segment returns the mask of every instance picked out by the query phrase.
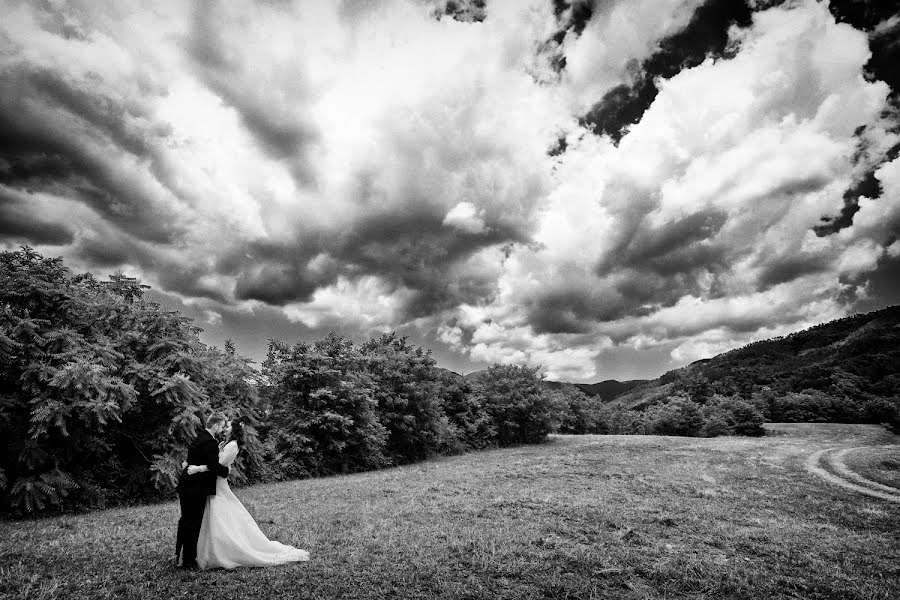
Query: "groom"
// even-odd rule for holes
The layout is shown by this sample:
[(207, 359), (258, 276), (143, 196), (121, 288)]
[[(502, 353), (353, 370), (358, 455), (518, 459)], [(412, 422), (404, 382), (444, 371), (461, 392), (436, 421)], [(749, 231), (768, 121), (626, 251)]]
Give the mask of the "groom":
[(207, 418), (206, 429), (199, 434), (189, 448), (187, 459), (188, 465), (206, 465), (209, 471), (189, 476), (186, 469), (182, 472), (177, 488), (181, 509), (181, 516), (178, 523), (176, 547), (176, 564), (183, 545), (183, 552), (181, 568), (188, 569), (197, 569), (196, 557), (198, 540), (208, 495), (215, 495), (217, 476), (228, 478), (229, 468), (218, 464), (218, 440), (229, 425), (227, 419), (223, 413), (216, 413)]

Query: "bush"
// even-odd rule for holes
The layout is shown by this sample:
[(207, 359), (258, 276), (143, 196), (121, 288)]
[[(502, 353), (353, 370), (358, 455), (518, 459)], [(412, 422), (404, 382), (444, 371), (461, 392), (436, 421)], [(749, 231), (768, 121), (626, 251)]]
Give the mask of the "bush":
[(737, 435), (758, 437), (765, 435), (765, 431), (763, 427), (764, 417), (760, 410), (751, 404), (738, 399), (734, 399), (729, 403), (728, 408), (731, 414), (732, 432)]
[(438, 390), (441, 405), (446, 416), (455, 441), (446, 451), (451, 454), (474, 449), (482, 449), (492, 444), (496, 436), (496, 428), (491, 418), (474, 393), (472, 384), (463, 376), (444, 370), (438, 370), (437, 376), (439, 385)]
[(542, 442), (552, 430), (556, 417), (554, 413), (552, 399), (543, 384), (539, 369), (523, 366), (495, 365), (481, 373), (474, 386), (474, 392), (478, 402), (493, 421), (496, 432), (494, 442), (500, 446)]
[(728, 418), (722, 411), (715, 411), (707, 415), (701, 433), (702, 437), (714, 437), (733, 434), (733, 430)]
[(560, 388), (548, 391), (557, 417), (555, 430), (560, 433), (569, 434), (584, 434), (596, 432), (598, 421), (598, 412), (591, 400), (579, 389), (573, 385), (566, 384)]
[(704, 420), (699, 405), (684, 395), (669, 397), (666, 402), (650, 407), (645, 411), (643, 416), (645, 432), (650, 434), (661, 435), (692, 436), (699, 436), (704, 426)]
[(372, 378), (365, 368), (365, 359), (350, 341), (333, 332), (310, 345), (300, 341), (292, 347), (271, 340), (263, 374), (268, 383), (266, 393), (270, 411), (270, 443), (280, 471), (289, 478), (367, 470), (391, 464), (386, 452), (388, 432), (378, 419), (378, 403), (375, 398)]
[(900, 433), (900, 398), (891, 399), (880, 397), (873, 397), (866, 400), (861, 409), (865, 422), (870, 423), (886, 425), (890, 430), (896, 433)]
[(408, 344), (407, 338), (391, 333), (369, 341), (360, 347), (366, 371), (370, 376), (379, 422), (389, 431), (385, 450), (391, 464), (402, 464), (422, 460), (434, 455), (451, 453), (459, 448), (459, 441), (441, 405), (440, 382), (431, 352)]
[(595, 416), (594, 433), (618, 435), (640, 434), (644, 433), (644, 425), (642, 414), (638, 411), (630, 410), (625, 408), (619, 404), (614, 402), (601, 407), (596, 411)]

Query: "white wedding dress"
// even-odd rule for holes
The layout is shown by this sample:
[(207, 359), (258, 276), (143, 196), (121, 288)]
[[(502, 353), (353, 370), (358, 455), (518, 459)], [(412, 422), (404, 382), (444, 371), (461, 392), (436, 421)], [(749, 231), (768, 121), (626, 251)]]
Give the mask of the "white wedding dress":
[[(223, 568), (232, 569), (243, 566), (260, 567), (310, 560), (308, 552), (276, 541), (269, 540), (260, 529), (253, 518), (231, 490), (226, 479), (218, 476), (216, 484), (216, 495), (208, 497), (198, 541), (197, 562), (201, 569)], [(230, 467), (238, 453), (238, 444), (231, 440), (219, 453), (219, 464)]]

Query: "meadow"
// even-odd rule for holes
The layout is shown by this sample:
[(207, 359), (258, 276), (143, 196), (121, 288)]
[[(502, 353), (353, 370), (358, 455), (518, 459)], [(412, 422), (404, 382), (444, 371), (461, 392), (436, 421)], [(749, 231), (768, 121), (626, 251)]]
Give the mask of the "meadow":
[(175, 597), (274, 598), (801, 598), (892, 599), (900, 597), (900, 501), (869, 496), (818, 477), (807, 468), (807, 459), (817, 451), (849, 449), (842, 465), (886, 486), (896, 482), (900, 438), (874, 425), (768, 424), (766, 438), (691, 438), (648, 436), (550, 436), (548, 443), (438, 458), (408, 466), (358, 474), (253, 486), (235, 490), (269, 537), (310, 550), (311, 562), (272, 568), (193, 573), (174, 569), (173, 555), (178, 505), (172, 502), (17, 522), (0, 522), (0, 596), (12, 598), (170, 598)]

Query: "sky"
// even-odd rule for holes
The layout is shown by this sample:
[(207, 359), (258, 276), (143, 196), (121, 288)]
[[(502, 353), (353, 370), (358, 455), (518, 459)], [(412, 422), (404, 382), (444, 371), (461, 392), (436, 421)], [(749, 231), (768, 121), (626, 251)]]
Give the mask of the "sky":
[(900, 68), (900, 17), (888, 2), (795, 0), (381, 0), (232, 2), (0, 0), (0, 250), (31, 246), (46, 256), (62, 256), (72, 272), (125, 273), (153, 287), (148, 296), (195, 319), (208, 345), (232, 339), (240, 353), (262, 362), (269, 340), (313, 340), (333, 330), (359, 342), (392, 330), (433, 351), (438, 365), (466, 374), (494, 363), (540, 365), (549, 379), (581, 382), (651, 378), (701, 358), (831, 320), (900, 303)]

